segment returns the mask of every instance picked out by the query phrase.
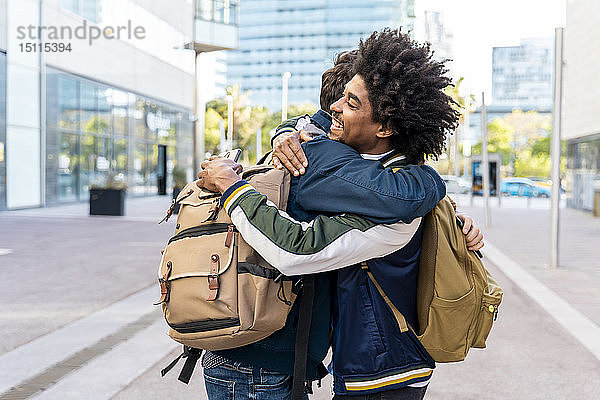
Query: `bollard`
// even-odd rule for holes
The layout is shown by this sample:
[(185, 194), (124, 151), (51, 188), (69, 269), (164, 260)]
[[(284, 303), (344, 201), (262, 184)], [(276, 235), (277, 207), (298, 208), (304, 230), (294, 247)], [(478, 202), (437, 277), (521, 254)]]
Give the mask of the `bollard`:
[(594, 202), (593, 213), (594, 217), (600, 217), (600, 190), (596, 189), (594, 193)]

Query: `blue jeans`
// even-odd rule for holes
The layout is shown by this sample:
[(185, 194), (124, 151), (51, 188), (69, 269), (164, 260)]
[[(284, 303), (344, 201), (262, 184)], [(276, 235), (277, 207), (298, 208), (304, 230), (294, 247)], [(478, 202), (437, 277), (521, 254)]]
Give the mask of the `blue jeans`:
[[(290, 400), (292, 388), (292, 377), (289, 375), (273, 372), (260, 368), (242, 364), (238, 362), (230, 362), (214, 368), (205, 369), (204, 374), (205, 386), (209, 400)], [(304, 398), (308, 400), (308, 395)]]

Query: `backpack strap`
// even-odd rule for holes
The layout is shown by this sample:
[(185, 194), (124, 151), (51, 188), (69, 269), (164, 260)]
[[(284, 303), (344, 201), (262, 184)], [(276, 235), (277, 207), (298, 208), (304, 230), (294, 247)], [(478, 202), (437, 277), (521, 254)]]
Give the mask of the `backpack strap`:
[(258, 165), (267, 164), (271, 164), (272, 162), (272, 151), (270, 151), (266, 153), (255, 163)]
[(409, 326), (406, 320), (399, 310), (396, 307), (385, 293), (380, 285), (376, 280), (374, 276), (371, 271), (370, 271), (366, 262), (361, 262), (361, 268), (366, 271), (369, 278), (375, 286), (382, 297), (392, 312), (398, 324), (401, 333), (407, 332), (409, 330)]
[(305, 397), (306, 383), (306, 374), (308, 347), (313, 304), (315, 291), (315, 282), (314, 275), (307, 275), (302, 278), (302, 293), (300, 301), (298, 324), (296, 332), (294, 367), (292, 390), (292, 400), (303, 400)]
[(188, 385), (194, 370), (195, 366), (199, 359), (203, 351), (203, 350), (186, 346), (184, 344), (182, 353), (166, 367), (161, 371), (161, 376), (165, 376), (178, 362), (182, 358), (186, 358), (184, 365), (179, 375), (178, 380)]

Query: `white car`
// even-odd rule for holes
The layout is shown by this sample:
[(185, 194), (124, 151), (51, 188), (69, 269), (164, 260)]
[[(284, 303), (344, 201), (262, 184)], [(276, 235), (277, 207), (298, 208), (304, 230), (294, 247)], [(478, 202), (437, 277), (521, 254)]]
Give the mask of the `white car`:
[(455, 193), (464, 194), (469, 193), (470, 187), (469, 183), (462, 179), (453, 175), (441, 175), (442, 179), (446, 182), (446, 193)]

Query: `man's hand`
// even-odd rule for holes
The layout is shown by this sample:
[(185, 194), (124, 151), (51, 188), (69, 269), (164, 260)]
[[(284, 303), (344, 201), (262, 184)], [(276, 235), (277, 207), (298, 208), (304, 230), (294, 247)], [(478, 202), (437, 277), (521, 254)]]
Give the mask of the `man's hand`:
[(484, 245), (483, 238), (483, 234), (470, 216), (463, 214), (457, 214), (457, 216), (464, 224), (462, 232), (465, 236), (466, 241), (468, 250), (475, 251), (481, 249)]
[(276, 168), (280, 169), (287, 168), (295, 177), (305, 173), (305, 169), (308, 165), (308, 161), (300, 144), (300, 139), (306, 140), (307, 135), (303, 135), (300, 131), (300, 133), (282, 133), (274, 139), (273, 146), (273, 163)]
[(229, 159), (217, 156), (212, 156), (208, 161), (204, 161), (201, 165), (203, 170), (198, 173), (199, 180), (196, 182), (199, 187), (206, 189), (210, 191), (223, 193), (232, 185), (241, 180), (240, 176), (238, 174), (242, 172), (243, 168), (241, 165)]

